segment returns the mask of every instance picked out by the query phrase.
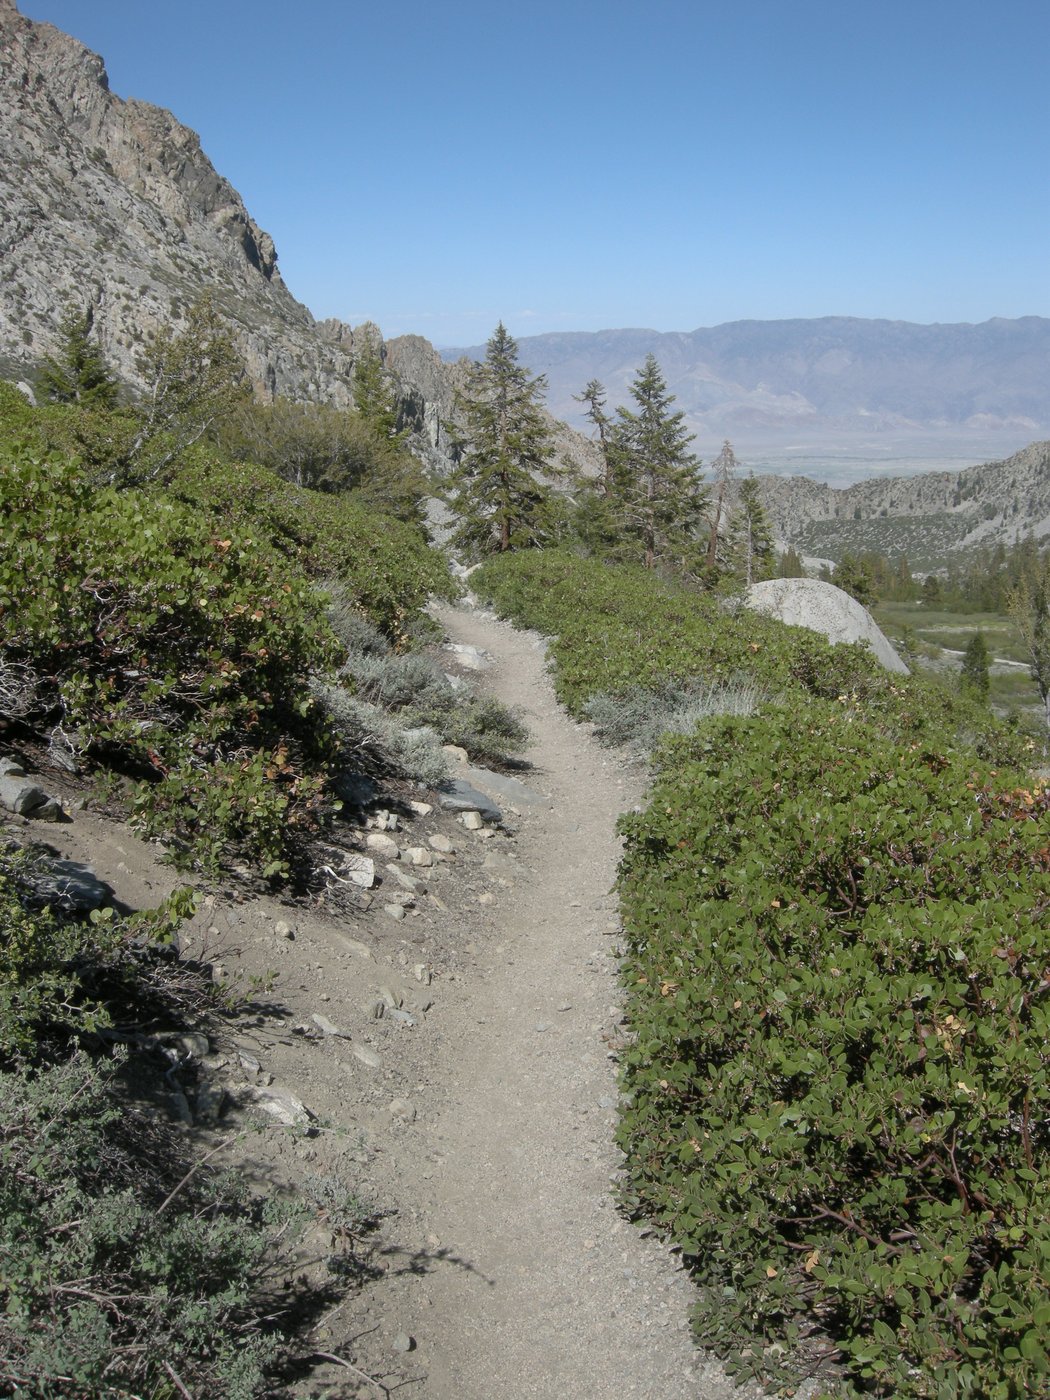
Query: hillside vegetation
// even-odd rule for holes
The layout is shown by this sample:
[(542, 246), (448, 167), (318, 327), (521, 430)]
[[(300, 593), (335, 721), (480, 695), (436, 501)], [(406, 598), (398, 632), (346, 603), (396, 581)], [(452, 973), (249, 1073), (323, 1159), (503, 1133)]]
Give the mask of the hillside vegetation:
[[(406, 743), (397, 717), (358, 696), (364, 654), (381, 674), (427, 630), (423, 607), (429, 596), (455, 592), (446, 563), (413, 523), (378, 513), (359, 493), (325, 494), (300, 488), (263, 468), (229, 459), (206, 438), (183, 448), (173, 419), (159, 432), (152, 470), (126, 472), (128, 446), (144, 421), (142, 408), (72, 402), (34, 409), (10, 385), (0, 386), (0, 720), (5, 750), (32, 770), (57, 767), (93, 801), (161, 840), (170, 860), (198, 880), (232, 873), (257, 885), (310, 886), (320, 834), (338, 835), (343, 778), (363, 770), (395, 777), (440, 776), (440, 729), (460, 736), (475, 720), (497, 729), (502, 715), (472, 715), (432, 666), (409, 687), (415, 699), (429, 685), (423, 722), (437, 726), (428, 749)], [(197, 897), (186, 885), (157, 910), (122, 916), (110, 907), (87, 912), (56, 878), (46, 851), (5, 836), (0, 853), (0, 1390), (26, 1396), (251, 1396), (269, 1393), (295, 1347), (296, 1320), (338, 1299), (353, 1270), (321, 1287), (287, 1283), (297, 1243), (318, 1208), (307, 1192), (272, 1200), (190, 1158), (169, 1120), (147, 1106), (154, 1029), (205, 1024), (235, 1009), (201, 967), (178, 958), (176, 938)], [(329, 1182), (325, 1210), (356, 1220), (351, 1183)]]
[[(1043, 1392), (1048, 1378), (1050, 1227), (1041, 1203), (1050, 1182), (1050, 1105), (1045, 927), (1050, 900), (1050, 794), (1029, 775), (1035, 745), (933, 681), (884, 676), (859, 648), (832, 648), (815, 636), (723, 611), (709, 599), (644, 573), (562, 555), (531, 554), (490, 561), (471, 581), (506, 616), (549, 633), (557, 692), (577, 715), (635, 712), (704, 690), (708, 718), (658, 745), (648, 809), (625, 818), (621, 892), (627, 950), (623, 973), (634, 1040), (624, 1057), (621, 1139), (628, 1161), (625, 1201), (637, 1215), (654, 1219), (682, 1248), (701, 1287), (696, 1331), (745, 1373), (788, 1378), (815, 1372), (836, 1392), (931, 1397), (1010, 1397)], [(747, 685), (753, 700), (748, 714), (729, 692)]]

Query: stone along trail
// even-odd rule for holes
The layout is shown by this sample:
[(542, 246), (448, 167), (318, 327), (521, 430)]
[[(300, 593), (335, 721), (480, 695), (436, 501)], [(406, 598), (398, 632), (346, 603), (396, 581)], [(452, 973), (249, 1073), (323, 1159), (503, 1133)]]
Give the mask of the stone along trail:
[(438, 1101), (425, 1132), (435, 1171), (419, 1181), (419, 1209), (430, 1239), (455, 1266), (432, 1269), (416, 1287), (426, 1291), (415, 1321), (420, 1390), (430, 1400), (609, 1399), (613, 1397), (741, 1397), (721, 1371), (693, 1350), (686, 1323), (691, 1289), (671, 1256), (618, 1215), (609, 1186), (619, 1161), (613, 1143), (616, 1071), (601, 1032), (615, 1022), (617, 990), (609, 929), (617, 908), (611, 892), (620, 851), (615, 817), (639, 798), (639, 780), (599, 748), (556, 704), (539, 640), (478, 611), (445, 608), (439, 618), (453, 641), (481, 648), (495, 659), (484, 683), (499, 699), (523, 710), (532, 735), (528, 784), (546, 800), (524, 811), (517, 841), (520, 863), (512, 886), (502, 892), (477, 940), (478, 973), (462, 996), (440, 1054), (453, 1063), (433, 1066)]

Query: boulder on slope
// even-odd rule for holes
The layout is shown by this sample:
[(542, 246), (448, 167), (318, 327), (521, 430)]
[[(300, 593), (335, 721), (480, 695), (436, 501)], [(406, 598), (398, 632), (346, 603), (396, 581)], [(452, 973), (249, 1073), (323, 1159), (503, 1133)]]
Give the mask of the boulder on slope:
[(868, 646), (880, 664), (888, 671), (908, 675), (908, 669), (866, 609), (847, 593), (830, 583), (815, 579), (791, 578), (770, 580), (752, 585), (745, 596), (745, 604), (759, 612), (790, 625), (801, 626), (822, 634), (833, 643), (861, 642)]

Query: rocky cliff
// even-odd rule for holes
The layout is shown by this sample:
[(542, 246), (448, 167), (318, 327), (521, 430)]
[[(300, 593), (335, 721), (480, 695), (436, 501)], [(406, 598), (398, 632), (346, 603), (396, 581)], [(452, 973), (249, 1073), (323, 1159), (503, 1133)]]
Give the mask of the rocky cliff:
[[(253, 220), (236, 190), (213, 168), (196, 135), (169, 112), (141, 101), (120, 99), (111, 92), (102, 58), (51, 25), (27, 21), (11, 0), (0, 0), (0, 126), (5, 152), (0, 171), (0, 377), (30, 380), (42, 357), (57, 348), (57, 329), (66, 305), (92, 305), (102, 350), (116, 373), (132, 387), (138, 382), (137, 358), (147, 337), (163, 324), (179, 323), (187, 307), (203, 292), (210, 293), (235, 334), (258, 394), (350, 405), (353, 358), (374, 327), (352, 328), (337, 320), (318, 321), (293, 297), (280, 276), (273, 239)], [(456, 375), (420, 337), (407, 337), (382, 350), (402, 385), (402, 414), (431, 466), (447, 465), (447, 442), (442, 423), (451, 413)]]

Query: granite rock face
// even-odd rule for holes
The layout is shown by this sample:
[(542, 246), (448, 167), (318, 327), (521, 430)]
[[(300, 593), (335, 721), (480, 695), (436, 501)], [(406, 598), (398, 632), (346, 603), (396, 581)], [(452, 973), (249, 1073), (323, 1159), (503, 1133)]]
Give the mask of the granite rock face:
[[(42, 358), (59, 347), (59, 327), (66, 305), (91, 306), (101, 349), (116, 375), (133, 389), (141, 384), (137, 363), (144, 341), (163, 325), (182, 326), (187, 308), (207, 290), (231, 328), (257, 393), (350, 406), (353, 363), (366, 341), (377, 344), (377, 328), (316, 320), (282, 282), (273, 240), (252, 218), (234, 187), (213, 168), (197, 134), (160, 107), (112, 94), (102, 58), (52, 26), (22, 18), (12, 0), (0, 0), (0, 257), (0, 378), (31, 381)], [(451, 412), (454, 380), (425, 340), (395, 368), (380, 337), (377, 345), (397, 381), (402, 414), (428, 464), (440, 468), (448, 448), (441, 422)]]
[(868, 646), (882, 666), (889, 671), (907, 675), (908, 669), (866, 609), (849, 595), (832, 584), (812, 579), (775, 579), (753, 585), (746, 595), (747, 606), (790, 625), (802, 626), (823, 634), (833, 643), (861, 642)]
[[(133, 390), (141, 386), (138, 360), (144, 342), (165, 324), (180, 329), (189, 306), (206, 290), (231, 328), (257, 394), (350, 407), (354, 359), (366, 348), (378, 349), (398, 395), (400, 425), (428, 469), (444, 475), (454, 458), (446, 424), (456, 419), (455, 392), (466, 383), (467, 362), (447, 366), (425, 338), (405, 335), (385, 344), (377, 327), (368, 323), (354, 328), (334, 318), (318, 322), (282, 281), (273, 239), (252, 218), (235, 188), (213, 168), (196, 134), (165, 109), (112, 94), (102, 58), (53, 26), (24, 19), (12, 0), (0, 0), (0, 267), (0, 378), (31, 383), (43, 357), (59, 349), (59, 328), (66, 306), (91, 307), (100, 348), (114, 373)], [(593, 444), (551, 418), (558, 447), (585, 468), (593, 465)]]

